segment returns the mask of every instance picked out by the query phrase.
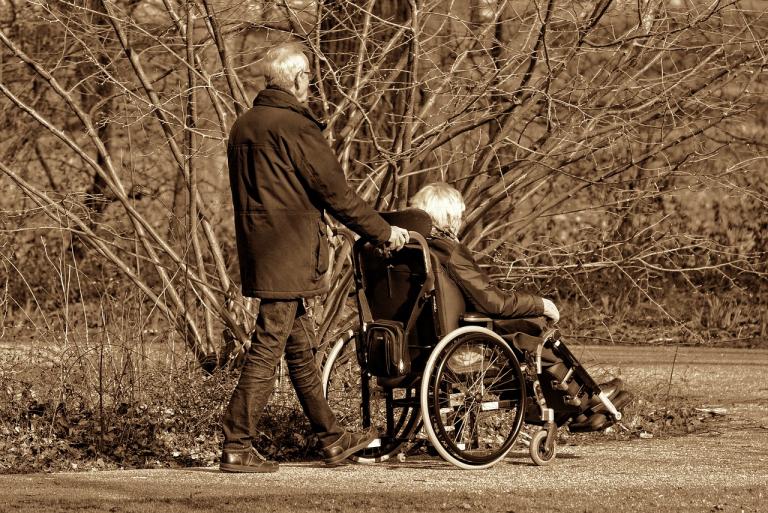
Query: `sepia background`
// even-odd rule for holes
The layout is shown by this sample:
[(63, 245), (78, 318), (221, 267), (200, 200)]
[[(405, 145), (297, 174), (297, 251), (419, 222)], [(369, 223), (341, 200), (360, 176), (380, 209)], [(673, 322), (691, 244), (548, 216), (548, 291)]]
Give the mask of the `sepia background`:
[[(561, 331), (574, 344), (632, 344), (764, 347), (768, 328), (768, 136), (768, 83), (766, 79), (768, 23), (765, 2), (693, 0), (556, 1), (552, 0), (71, 0), (0, 0), (0, 344), (3, 348), (0, 384), (0, 471), (42, 470), (87, 464), (99, 467), (206, 464), (218, 457), (218, 421), (236, 375), (238, 348), (245, 342), (259, 304), (240, 297), (226, 158), (228, 128), (264, 85), (259, 61), (268, 47), (284, 40), (300, 40), (309, 48), (314, 76), (310, 101), (351, 185), (380, 210), (400, 209), (423, 183), (442, 179), (462, 190), (468, 206), (463, 237), (502, 288), (531, 291), (553, 299), (562, 310)], [(313, 301), (319, 362), (329, 344), (354, 323), (347, 246), (335, 240), (332, 292)], [(311, 456), (314, 443), (290, 393), (278, 393), (264, 421), (264, 444), (278, 459)], [(639, 411), (635, 422), (646, 431), (669, 428)]]

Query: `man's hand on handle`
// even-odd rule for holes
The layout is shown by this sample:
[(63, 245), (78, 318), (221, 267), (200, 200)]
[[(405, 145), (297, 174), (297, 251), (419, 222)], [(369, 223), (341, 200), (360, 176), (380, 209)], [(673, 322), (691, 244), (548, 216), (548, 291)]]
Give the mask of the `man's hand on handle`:
[(389, 240), (387, 243), (386, 248), (389, 250), (397, 251), (403, 248), (403, 247), (409, 240), (409, 231), (397, 226), (392, 226)]

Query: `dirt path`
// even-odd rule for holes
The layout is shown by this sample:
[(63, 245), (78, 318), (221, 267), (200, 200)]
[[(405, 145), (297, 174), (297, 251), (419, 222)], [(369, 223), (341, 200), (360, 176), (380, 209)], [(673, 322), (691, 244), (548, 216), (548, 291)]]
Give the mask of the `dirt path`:
[(413, 511), (615, 511), (656, 512), (670, 511), (713, 512), (768, 511), (768, 351), (680, 349), (654, 348), (599, 348), (584, 349), (583, 358), (596, 372), (601, 369), (620, 374), (633, 386), (656, 386), (661, 394), (690, 396), (702, 404), (727, 408), (725, 420), (706, 433), (682, 437), (611, 441), (560, 448), (557, 461), (551, 467), (534, 467), (520, 446), (508, 460), (487, 471), (460, 471), (438, 459), (412, 459), (396, 464), (328, 469), (316, 464), (283, 464), (279, 473), (270, 475), (224, 475), (213, 469), (114, 471), (0, 477), (0, 512), (64, 512), (215, 511), (219, 512), (366, 511), (408, 512)]

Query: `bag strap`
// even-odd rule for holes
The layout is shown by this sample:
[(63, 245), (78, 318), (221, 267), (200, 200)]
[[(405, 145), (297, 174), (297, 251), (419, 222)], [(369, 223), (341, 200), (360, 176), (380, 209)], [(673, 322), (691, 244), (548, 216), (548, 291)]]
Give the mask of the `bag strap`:
[(435, 280), (432, 266), (431, 255), (428, 244), (424, 236), (417, 232), (409, 232), (411, 242), (415, 241), (421, 248), (424, 261), (424, 266), (426, 278), (420, 290), (414, 306), (405, 327), (405, 332), (406, 336), (414, 326), (426, 303), (429, 297), (434, 294), (434, 286)]
[[(370, 306), (364, 292), (362, 271), (361, 270), (359, 260), (360, 250), (355, 250), (353, 246), (352, 256), (356, 291), (358, 307), (364, 328), (374, 320), (371, 312)], [(354, 245), (365, 244), (360, 239)]]

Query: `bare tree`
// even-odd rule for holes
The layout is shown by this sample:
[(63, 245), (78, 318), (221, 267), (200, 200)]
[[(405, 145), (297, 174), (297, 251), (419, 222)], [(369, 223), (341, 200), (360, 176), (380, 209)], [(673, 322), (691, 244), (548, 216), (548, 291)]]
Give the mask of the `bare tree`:
[[(144, 293), (148, 303), (172, 322), (202, 363), (219, 353), (222, 327), (238, 342), (247, 344), (249, 310), (229, 276), (235, 269), (225, 159), (227, 130), (262, 85), (258, 62), (265, 48), (282, 39), (299, 39), (312, 49), (318, 78), (314, 94), (318, 111), (328, 122), (327, 134), (351, 183), (379, 209), (402, 208), (419, 185), (438, 178), (456, 184), (468, 199), (465, 239), (494, 264), (499, 277), (517, 285), (526, 275), (566, 279), (577, 290), (591, 272), (611, 269), (653, 302), (648, 276), (692, 273), (702, 268), (730, 275), (765, 276), (765, 246), (740, 247), (738, 240), (723, 244), (699, 234), (667, 232), (681, 193), (713, 188), (747, 196), (756, 209), (766, 208), (765, 180), (755, 187), (757, 173), (765, 170), (765, 134), (742, 129), (755, 123), (756, 111), (765, 113), (766, 13), (746, 2), (587, 1), (437, 0), (378, 1), (76, 0), (49, 2), (3, 0), (0, 18), (2, 115), (6, 126), (0, 169), (15, 185), (12, 194), (90, 250), (93, 257), (107, 262)], [(317, 303), (318, 334), (322, 338), (343, 320), (350, 279), (345, 247), (339, 243), (333, 268), (335, 288)]]

